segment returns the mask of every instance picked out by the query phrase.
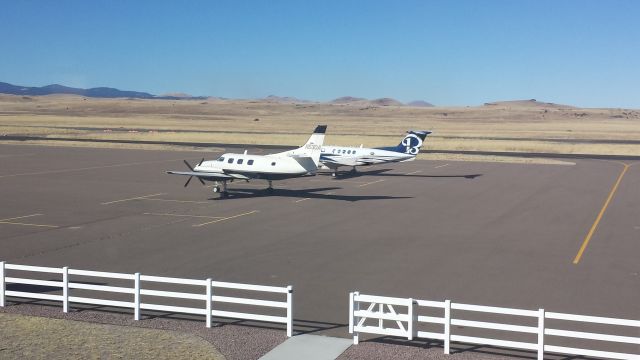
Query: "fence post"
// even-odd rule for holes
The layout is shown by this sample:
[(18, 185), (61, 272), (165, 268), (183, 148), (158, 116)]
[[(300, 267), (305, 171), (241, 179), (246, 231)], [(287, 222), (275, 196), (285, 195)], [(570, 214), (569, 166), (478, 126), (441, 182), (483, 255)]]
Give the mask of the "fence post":
[(413, 340), (415, 328), (415, 324), (414, 322), (415, 318), (414, 299), (409, 297), (408, 302), (408, 321), (407, 325), (408, 335), (408, 340), (411, 341)]
[(544, 358), (544, 341), (545, 319), (545, 310), (543, 309), (539, 309), (538, 320), (538, 340), (537, 359), (539, 360), (543, 360)]
[(62, 268), (63, 272), (62, 274), (63, 278), (63, 289), (62, 287), (63, 295), (63, 311), (64, 313), (68, 313), (69, 309), (69, 297), (68, 292), (69, 288), (68, 273), (68, 266), (67, 268), (66, 266)]
[(1, 260), (0, 265), (0, 307), (4, 307), (5, 305), (5, 262)]
[(287, 337), (292, 337), (293, 333), (293, 308), (292, 304), (293, 300), (293, 289), (291, 285), (287, 286)]
[(444, 309), (445, 311), (444, 318), (445, 316), (444, 323), (444, 354), (450, 354), (450, 350), (451, 322), (451, 300), (445, 300), (445, 305)]
[(137, 320), (136, 321), (140, 320), (140, 273), (136, 272), (134, 275), (134, 320)]
[[(378, 311), (380, 315), (384, 315), (384, 304), (380, 303), (378, 307)], [(378, 325), (380, 329), (383, 329), (384, 327), (384, 319), (380, 318), (378, 322)]]
[(207, 277), (206, 282), (206, 327), (209, 328), (211, 327), (212, 309), (212, 279)]
[(359, 343), (359, 333), (355, 329), (359, 320), (359, 319), (355, 314), (356, 311), (359, 311), (359, 302), (355, 300), (355, 297), (359, 295), (359, 292), (351, 292), (350, 295), (350, 311), (349, 318), (350, 322), (349, 327), (349, 331), (353, 336), (353, 344), (356, 345)]

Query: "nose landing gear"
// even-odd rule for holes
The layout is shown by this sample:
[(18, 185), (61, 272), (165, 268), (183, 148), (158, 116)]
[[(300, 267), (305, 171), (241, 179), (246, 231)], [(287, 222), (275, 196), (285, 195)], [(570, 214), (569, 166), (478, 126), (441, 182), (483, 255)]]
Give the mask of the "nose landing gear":
[(213, 192), (215, 193), (219, 193), (220, 194), (220, 198), (224, 198), (228, 197), (227, 185), (227, 181), (222, 181), (222, 185), (220, 185), (217, 181), (213, 188)]

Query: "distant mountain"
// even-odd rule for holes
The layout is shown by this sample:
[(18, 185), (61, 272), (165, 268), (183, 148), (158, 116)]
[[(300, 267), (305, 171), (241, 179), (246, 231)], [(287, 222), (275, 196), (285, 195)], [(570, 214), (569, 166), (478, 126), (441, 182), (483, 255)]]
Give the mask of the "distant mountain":
[(168, 93), (160, 95), (160, 97), (167, 98), (193, 98), (193, 96), (189, 94), (177, 92), (175, 93)]
[(434, 107), (434, 105), (428, 102), (420, 100), (415, 100), (417, 101), (412, 101), (406, 104), (407, 106), (418, 107)]
[(498, 106), (519, 107), (532, 107), (555, 108), (574, 108), (573, 106), (553, 103), (543, 102), (538, 101), (535, 99), (531, 99), (527, 100), (519, 100), (501, 101), (486, 103), (485, 102), (484, 106)]
[(193, 97), (186, 94), (168, 94), (164, 96), (156, 96), (150, 93), (133, 91), (125, 91), (113, 88), (105, 87), (99, 87), (86, 89), (69, 87), (57, 84), (55, 84), (39, 87), (29, 87), (13, 85), (8, 83), (0, 82), (0, 93), (16, 95), (32, 96), (62, 94), (68, 94), (88, 97), (101, 98), (125, 98), (148, 99), (171, 99), (175, 100), (184, 99), (206, 99), (206, 97)]
[(361, 102), (368, 101), (367, 99), (363, 98), (353, 97), (349, 96), (345, 96), (333, 100), (328, 103), (335, 104), (345, 104), (357, 102)]
[(262, 100), (267, 102), (282, 103), (308, 103), (311, 101), (299, 99), (294, 97), (282, 97), (274, 95), (270, 95), (260, 100)]
[(371, 104), (381, 106), (403, 106), (405, 105), (401, 102), (397, 100), (390, 98), (378, 98), (380, 99), (375, 99), (370, 101)]

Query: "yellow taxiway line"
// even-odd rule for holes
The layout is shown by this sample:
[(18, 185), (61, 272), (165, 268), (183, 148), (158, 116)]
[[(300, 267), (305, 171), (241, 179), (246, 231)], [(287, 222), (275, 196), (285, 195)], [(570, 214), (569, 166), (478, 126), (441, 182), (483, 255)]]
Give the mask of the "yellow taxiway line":
[(0, 219), (0, 222), (5, 222), (13, 220), (25, 218), (29, 217), (40, 216), (44, 214), (35, 213), (37, 214), (25, 215), (26, 216), (11, 217), (13, 218)]
[(252, 214), (258, 212), (258, 210), (254, 210), (252, 211), (236, 215), (217, 219), (207, 222), (199, 224), (191, 225), (194, 227), (198, 227), (215, 223), (228, 220), (231, 219)]
[(52, 225), (40, 224), (26, 223), (12, 222), (0, 221), (0, 224), (20, 225), (25, 226), (45, 227), (54, 228), (58, 228), (58, 226)]
[(358, 186), (358, 187), (362, 187), (373, 184), (378, 183), (385, 181), (384, 179), (380, 179), (378, 180), (366, 183), (359, 185)]
[(582, 257), (584, 252), (588, 245), (600, 222), (612, 199), (615, 194), (622, 179), (631, 165), (623, 164), (624, 168), (618, 177), (607, 198), (599, 213), (590, 229), (583, 242), (578, 252), (573, 261), (573, 264), (578, 264)]
[(21, 219), (38, 216), (44, 215), (38, 213), (36, 214), (27, 215), (15, 217), (3, 219), (0, 219), (0, 224), (18, 225), (25, 226), (47, 227), (52, 228), (58, 228), (58, 226), (52, 225), (41, 224), (25, 223), (12, 221), (15, 220)]
[(106, 202), (101, 203), (101, 205), (107, 205), (115, 203), (123, 202), (128, 201), (140, 199), (143, 199), (155, 196), (166, 195), (166, 193), (156, 193), (158, 194), (153, 194), (135, 197), (124, 199), (117, 200)]
[(167, 213), (143, 213), (144, 215), (161, 216), (182, 217), (201, 218), (216, 219), (220, 219), (225, 217), (206, 216), (200, 215), (175, 214)]
[(36, 172), (22, 173), (12, 174), (0, 175), (0, 178), (12, 177), (23, 176), (40, 175), (55, 174), (80, 171), (122, 167), (140, 165), (177, 161), (183, 159), (173, 159), (169, 160), (162, 160), (146, 161), (136, 162), (117, 164), (97, 166), (82, 167), (78, 168), (63, 169), (40, 171)]
[(141, 200), (158, 201), (170, 202), (185, 203), (191, 203), (204, 204), (208, 204), (211, 202), (204, 201), (200, 201), (182, 200), (168, 199), (148, 198), (144, 198)]

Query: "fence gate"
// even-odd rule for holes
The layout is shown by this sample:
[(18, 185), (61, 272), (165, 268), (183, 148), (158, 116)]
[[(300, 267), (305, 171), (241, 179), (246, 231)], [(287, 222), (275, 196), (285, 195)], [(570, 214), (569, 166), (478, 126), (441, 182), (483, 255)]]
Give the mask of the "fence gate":
[(414, 308), (416, 301), (412, 299), (384, 297), (367, 295), (360, 295), (359, 292), (353, 292), (349, 295), (350, 310), (349, 333), (353, 335), (354, 344), (358, 344), (359, 338), (359, 332), (371, 333), (375, 334), (405, 337), (409, 340), (413, 340), (415, 333), (414, 325), (416, 319)]

